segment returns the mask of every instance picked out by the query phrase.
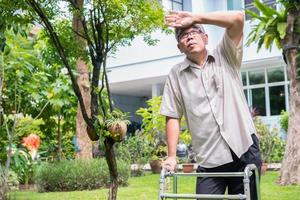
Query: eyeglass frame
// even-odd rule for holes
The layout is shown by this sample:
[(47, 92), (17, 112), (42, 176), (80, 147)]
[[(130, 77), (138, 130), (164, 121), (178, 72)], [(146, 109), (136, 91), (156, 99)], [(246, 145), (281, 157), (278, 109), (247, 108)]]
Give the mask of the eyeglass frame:
[(198, 29), (193, 29), (192, 31), (188, 32), (184, 32), (178, 36), (178, 40), (180, 41), (182, 40), (186, 40), (188, 37), (197, 35), (198, 33), (199, 35), (203, 33), (203, 32)]

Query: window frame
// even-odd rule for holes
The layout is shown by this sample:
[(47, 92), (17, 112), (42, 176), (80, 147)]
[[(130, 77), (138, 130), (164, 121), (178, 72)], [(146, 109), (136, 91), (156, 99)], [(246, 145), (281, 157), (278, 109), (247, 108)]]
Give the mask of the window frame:
[(184, 11), (184, 0), (162, 0), (162, 2), (165, 1), (166, 2), (170, 2), (171, 4), (171, 10), (174, 10), (174, 4), (177, 4), (181, 6), (181, 10), (175, 10), (178, 11)]
[[(267, 4), (266, 2), (265, 4), (264, 0), (259, 0), (260, 2), (269, 6), (271, 5), (275, 5), (275, 9), (278, 10), (279, 8), (279, 3), (276, 3), (276, 0), (268, 0)], [(251, 8), (255, 8), (254, 3), (253, 5), (253, 0), (252, 1), (251, 3), (246, 5), (245, 0), (243, 0), (243, 6), (244, 10), (249, 9), (251, 10)], [(250, 15), (248, 19), (247, 16), (249, 15), (246, 15), (245, 18), (246, 21), (250, 21), (251, 19)], [(261, 12), (257, 13), (260, 15), (261, 15)], [(273, 1), (275, 2), (270, 2)]]
[[(241, 79), (241, 83), (243, 84), (242, 79), (242, 73), (246, 73), (246, 85), (243, 85), (243, 91), (246, 90), (247, 96), (245, 96), (248, 106), (252, 109), (253, 107), (252, 102), (251, 89), (264, 88), (265, 92), (265, 103), (266, 109), (265, 107), (266, 113), (266, 117), (274, 116), (278, 116), (280, 114), (276, 115), (271, 115), (270, 99), (269, 88), (275, 86), (284, 86), (285, 102), (285, 110), (288, 111), (289, 109), (289, 93), (288, 89), (289, 85), (289, 81), (287, 77), (287, 66), (285, 65), (275, 65), (277, 66), (267, 67), (257, 67), (241, 69), (240, 74)], [(284, 81), (275, 82), (269, 83), (267, 70), (271, 69), (275, 69), (278, 68), (283, 68), (284, 74)], [(263, 68), (265, 79), (265, 83), (261, 84), (250, 85), (249, 74), (249, 72), (253, 71), (262, 70)]]

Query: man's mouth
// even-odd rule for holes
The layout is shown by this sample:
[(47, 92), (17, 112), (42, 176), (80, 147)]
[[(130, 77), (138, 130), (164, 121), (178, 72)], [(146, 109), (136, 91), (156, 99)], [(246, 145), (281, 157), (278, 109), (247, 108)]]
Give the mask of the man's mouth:
[(190, 43), (186, 46), (189, 48), (191, 48), (195, 45), (197, 44), (195, 43)]

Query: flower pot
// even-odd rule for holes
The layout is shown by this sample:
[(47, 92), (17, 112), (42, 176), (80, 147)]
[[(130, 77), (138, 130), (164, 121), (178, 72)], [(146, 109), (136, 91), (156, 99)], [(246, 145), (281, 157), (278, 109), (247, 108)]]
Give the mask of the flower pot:
[(187, 164), (182, 164), (182, 171), (185, 173), (190, 173), (194, 171), (194, 164), (192, 163), (185, 163)]
[(268, 166), (268, 163), (262, 163), (261, 170), (261, 175), (264, 175), (267, 170)]
[(113, 124), (112, 125), (108, 127), (108, 129), (114, 141), (119, 142), (123, 141), (126, 135), (127, 131), (127, 126), (125, 122), (120, 121), (120, 122)]
[(162, 164), (160, 160), (151, 160), (149, 163), (151, 167), (152, 172), (155, 173), (160, 173), (162, 168)]

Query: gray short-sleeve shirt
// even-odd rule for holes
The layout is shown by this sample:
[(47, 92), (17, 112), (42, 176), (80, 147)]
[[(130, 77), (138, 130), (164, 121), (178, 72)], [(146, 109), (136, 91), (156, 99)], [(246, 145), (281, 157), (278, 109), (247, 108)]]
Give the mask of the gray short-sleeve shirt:
[(169, 74), (164, 88), (163, 99), (160, 112), (163, 115), (175, 118), (180, 118), (184, 115), (186, 118), (188, 127), (192, 135), (192, 144), (198, 163), (204, 167), (214, 167), (231, 162), (232, 160), (230, 149), (239, 157), (246, 152), (253, 142), (250, 135), (256, 132), (254, 126), (243, 91), (239, 73), (242, 57), (242, 41), (237, 47), (225, 32), (222, 40), (215, 50), (209, 52), (204, 65), (200, 67), (186, 58), (184, 61), (174, 66)]

